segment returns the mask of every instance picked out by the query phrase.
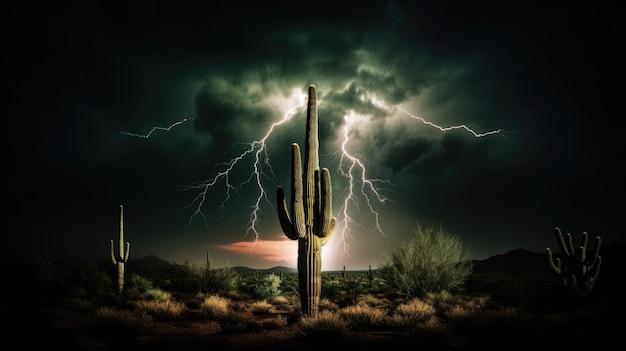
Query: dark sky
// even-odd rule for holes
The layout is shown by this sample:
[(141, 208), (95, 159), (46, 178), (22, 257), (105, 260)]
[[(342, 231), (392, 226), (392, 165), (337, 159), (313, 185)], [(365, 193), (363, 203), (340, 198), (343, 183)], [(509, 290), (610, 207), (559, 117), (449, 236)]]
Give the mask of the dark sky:
[(289, 189), (290, 146), (294, 142), (304, 145), (307, 88), (315, 84), (319, 96), (320, 166), (330, 168), (333, 185), (333, 211), (338, 223), (332, 241), (324, 247), (324, 268), (367, 269), (407, 238), (416, 225), (441, 227), (461, 240), (472, 258), (482, 259), (518, 248), (541, 252), (547, 247), (558, 248), (552, 232), (556, 226), (578, 238), (583, 231), (602, 237), (604, 243), (623, 240), (619, 210), (623, 188), (624, 166), (616, 112), (618, 61), (622, 58), (616, 10), (593, 2), (572, 2), (560, 6), (541, 3), (363, 1), (240, 3), (189, 2), (184, 0), (165, 4), (136, 2), (11, 3), (6, 10), (5, 52), (9, 95), (5, 139), (10, 157), (4, 162), (12, 208), (20, 208), (8, 235), (20, 244), (7, 250), (16, 255), (39, 253), (67, 262), (108, 261), (110, 240), (119, 236), (119, 205), (124, 205), (124, 236), (131, 244), (131, 259), (154, 254), (170, 262), (203, 261), (208, 251), (215, 265), (246, 265), (258, 268), (295, 263), (296, 243), (287, 239), (279, 227), (275, 198), (278, 185)]

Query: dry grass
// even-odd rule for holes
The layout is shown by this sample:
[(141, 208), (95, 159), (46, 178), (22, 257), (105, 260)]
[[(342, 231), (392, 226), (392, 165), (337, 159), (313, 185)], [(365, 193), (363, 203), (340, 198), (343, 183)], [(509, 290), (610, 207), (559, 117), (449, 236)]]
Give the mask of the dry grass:
[[(171, 295), (165, 291), (138, 299), (79, 297), (70, 296), (58, 301), (44, 299), (45, 295), (34, 295), (38, 299), (22, 296), (5, 297), (5, 301), (12, 301), (17, 309), (7, 309), (5, 315), (11, 322), (7, 335), (12, 336), (27, 332), (34, 337), (6, 341), (7, 350), (39, 349), (60, 344), (67, 350), (106, 350), (124, 346), (137, 350), (280, 349), (312, 350), (326, 347), (325, 342), (354, 347), (399, 347), (405, 345), (460, 350), (495, 347), (511, 350), (520, 350), (541, 345), (563, 348), (600, 348), (620, 336), (609, 331), (624, 325), (624, 303), (619, 300), (602, 298), (581, 300), (566, 298), (538, 284), (531, 284), (528, 276), (517, 282), (511, 276), (504, 279), (486, 275), (487, 280), (473, 282), (482, 288), (454, 294), (448, 293), (429, 294), (423, 299), (407, 299), (370, 293), (358, 295), (353, 304), (341, 305), (327, 298), (320, 299), (320, 314), (315, 318), (303, 317), (296, 295), (274, 296), (267, 300), (253, 300), (242, 295)], [(527, 289), (535, 289), (532, 294), (516, 291), (524, 285), (519, 282), (528, 283)], [(508, 294), (509, 289), (517, 290)]]

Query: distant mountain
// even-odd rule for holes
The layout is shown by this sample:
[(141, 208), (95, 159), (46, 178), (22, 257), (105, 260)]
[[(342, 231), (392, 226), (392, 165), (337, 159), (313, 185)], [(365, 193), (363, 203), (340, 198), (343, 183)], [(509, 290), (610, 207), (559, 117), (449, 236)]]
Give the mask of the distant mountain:
[(173, 264), (161, 259), (155, 255), (150, 255), (143, 258), (137, 259), (129, 259), (126, 265), (128, 269), (138, 272), (157, 273), (168, 271), (172, 268)]
[(471, 260), (474, 265), (473, 271), (477, 273), (491, 273), (495, 272), (514, 273), (542, 273), (551, 272), (551, 270), (547, 263), (545, 253), (537, 253), (524, 249), (520, 248), (508, 252), (504, 254), (496, 255), (483, 260)]
[[(500, 255), (496, 255), (483, 260), (473, 260), (474, 267), (473, 271), (477, 273), (491, 273), (495, 272), (512, 273), (548, 273), (553, 272), (548, 264), (546, 254), (534, 252), (524, 249), (519, 248)], [(600, 275), (610, 277), (610, 279), (616, 278), (625, 268), (625, 261), (618, 256), (626, 251), (626, 244), (614, 241), (600, 247), (600, 255), (602, 259)], [(555, 251), (553, 247), (553, 255), (557, 258), (562, 256), (561, 251)], [(602, 280), (599, 278), (598, 283)]]
[[(540, 253), (519, 248), (503, 254), (495, 255), (483, 260), (472, 260), (473, 265), (473, 272), (478, 273), (553, 273), (549, 266), (544, 252)], [(619, 279), (620, 275), (626, 270), (626, 261), (619, 256), (626, 252), (626, 244), (614, 241), (603, 245), (600, 250), (600, 255), (602, 259), (600, 274), (603, 278), (598, 280), (598, 284), (603, 280)], [(126, 263), (127, 270), (142, 273), (157, 273), (169, 271), (174, 265), (153, 255), (138, 259), (131, 259)], [(296, 268), (285, 266), (277, 266), (265, 269), (257, 269), (244, 266), (235, 266), (231, 268), (239, 272), (250, 273), (258, 272), (265, 273), (297, 272)], [(110, 260), (102, 263), (103, 267), (115, 269)], [(554, 257), (561, 257), (562, 253), (553, 249)]]
[(245, 273), (252, 273), (256, 272), (263, 273), (271, 273), (290, 272), (297, 272), (297, 269), (295, 268), (283, 266), (276, 266), (271, 268), (265, 269), (256, 269), (248, 267), (242, 266), (235, 266), (230, 268), (238, 272)]

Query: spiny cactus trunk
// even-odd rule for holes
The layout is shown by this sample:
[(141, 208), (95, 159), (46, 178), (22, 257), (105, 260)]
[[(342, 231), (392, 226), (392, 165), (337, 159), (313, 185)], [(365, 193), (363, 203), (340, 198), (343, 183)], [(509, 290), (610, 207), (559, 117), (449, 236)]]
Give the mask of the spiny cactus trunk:
[(331, 239), (335, 226), (336, 220), (332, 215), (332, 188), (329, 170), (325, 168), (320, 171), (319, 164), (318, 117), (316, 88), (312, 84), (309, 88), (309, 96), (307, 114), (307, 123), (305, 147), (305, 169), (302, 173), (300, 149), (297, 143), (292, 144), (291, 197), (291, 211), (287, 208), (284, 191), (282, 187), (277, 188), (278, 213), (281, 227), (288, 238), (298, 241), (298, 268), (301, 305), (303, 313), (313, 317), (317, 316), (321, 289), (321, 265), (322, 247)]
[(315, 235), (307, 235), (307, 237), (299, 240), (298, 247), (298, 267), (301, 305), (303, 313), (310, 316), (315, 316), (319, 308), (319, 302), (321, 294), (321, 262), (322, 264), (321, 256), (322, 240)]
[(125, 267), (125, 263), (120, 261), (119, 260), (117, 264), (118, 272), (118, 293), (122, 294), (124, 285)]

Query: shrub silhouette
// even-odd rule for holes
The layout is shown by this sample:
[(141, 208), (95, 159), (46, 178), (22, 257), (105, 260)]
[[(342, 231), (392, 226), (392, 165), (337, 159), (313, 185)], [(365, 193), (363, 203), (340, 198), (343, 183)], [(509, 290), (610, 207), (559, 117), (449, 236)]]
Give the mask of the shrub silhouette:
[(450, 290), (461, 287), (465, 281), (472, 273), (473, 265), (468, 259), (469, 251), (463, 247), (459, 239), (439, 227), (422, 228), (418, 223), (413, 230), (411, 238), (400, 244), (391, 254), (383, 256), (379, 271), (381, 275), (396, 292), (408, 298), (424, 298), (427, 294)]

